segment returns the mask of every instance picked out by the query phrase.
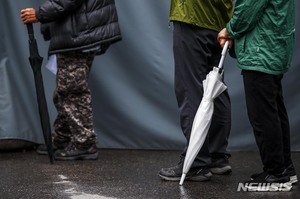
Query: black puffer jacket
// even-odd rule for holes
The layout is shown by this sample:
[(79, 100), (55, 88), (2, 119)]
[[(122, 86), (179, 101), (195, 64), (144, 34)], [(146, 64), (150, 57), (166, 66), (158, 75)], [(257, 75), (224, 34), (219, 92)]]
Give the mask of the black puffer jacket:
[(46, 0), (37, 11), (37, 18), (42, 24), (42, 33), (44, 34), (44, 38), (50, 39), (49, 54), (54, 54), (59, 52), (63, 52), (89, 49), (99, 45), (100, 44), (106, 46), (117, 41), (121, 40), (121, 35), (118, 20), (117, 12), (114, 0)]

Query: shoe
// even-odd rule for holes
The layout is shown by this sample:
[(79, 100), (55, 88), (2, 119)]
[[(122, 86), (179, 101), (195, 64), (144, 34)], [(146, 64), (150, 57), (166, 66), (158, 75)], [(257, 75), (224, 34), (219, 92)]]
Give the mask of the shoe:
[(267, 173), (268, 172), (264, 172), (255, 177), (253, 180), (247, 181), (244, 184), (247, 189), (247, 191), (268, 191), (272, 192), (277, 191), (290, 191), (292, 187), (292, 183), (290, 183), (290, 177), (288, 174), (284, 173), (276, 175), (272, 175)]
[(258, 176), (265, 175), (266, 177), (267, 173), (266, 171), (262, 171), (264, 172), (252, 174), (250, 178), (252, 180), (256, 179)]
[(298, 182), (297, 175), (295, 170), (293, 164), (290, 164), (284, 171), (284, 173), (287, 173), (290, 177), (290, 183), (294, 184)]
[[(68, 146), (69, 142), (70, 141), (58, 142), (52, 141), (52, 144), (53, 154), (56, 150), (63, 149)], [(46, 145), (44, 144), (42, 144), (38, 146), (36, 150), (36, 152), (40, 155), (48, 155), (48, 150)]]
[(70, 144), (69, 146), (64, 149), (60, 150), (57, 150), (54, 154), (54, 159), (57, 160), (97, 160), (98, 158), (98, 151), (95, 145), (94, 145), (87, 149), (80, 149), (73, 144)]
[(213, 158), (212, 157), (212, 162), (210, 166), (210, 171), (214, 174), (223, 175), (227, 175), (231, 173), (232, 172), (232, 168), (229, 164), (229, 161), (227, 155), (226, 157), (218, 158), (219, 159)]
[[(298, 181), (295, 169), (294, 168), (293, 164), (290, 165), (285, 169), (283, 173), (285, 174), (285, 173), (289, 175), (290, 179), (290, 181), (289, 182), (293, 184), (297, 183)], [(252, 174), (251, 176), (251, 180), (253, 180), (264, 173), (266, 176), (266, 171), (265, 171), (261, 173)]]
[[(185, 178), (186, 181), (207, 181), (211, 179), (212, 174), (207, 167), (197, 167), (195, 168), (191, 168), (187, 174)], [(176, 166), (168, 168), (163, 168), (159, 171), (159, 175), (163, 180), (172, 181), (180, 181), (182, 175), (183, 163), (181, 162), (176, 165)]]
[[(46, 145), (44, 144), (42, 144), (38, 146), (36, 150), (36, 152), (40, 155), (48, 155), (48, 150)], [(57, 149), (57, 147), (53, 145), (52, 148), (53, 146), (53, 151), (54, 153)]]

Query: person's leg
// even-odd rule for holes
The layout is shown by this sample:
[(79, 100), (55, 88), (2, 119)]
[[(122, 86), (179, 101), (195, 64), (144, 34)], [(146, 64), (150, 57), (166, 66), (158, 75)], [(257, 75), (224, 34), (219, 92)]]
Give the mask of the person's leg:
[[(206, 76), (213, 68), (214, 64), (213, 60), (216, 60), (215, 55), (218, 55), (218, 61), (221, 55), (221, 48), (216, 41), (217, 33), (213, 31), (178, 22), (174, 22), (173, 46), (175, 66), (175, 92), (180, 112), (181, 127), (184, 135), (188, 143), (189, 141), (194, 118), (203, 96), (203, 87), (202, 83)], [(211, 160), (208, 143), (208, 139), (206, 139), (201, 149), (191, 167), (190, 171), (199, 168), (203, 168), (207, 175), (205, 179), (209, 179), (211, 174), (205, 169), (210, 165)], [(167, 175), (177, 175), (175, 174), (181, 175), (183, 162), (188, 145), (188, 144), (181, 155), (181, 160), (177, 166), (175, 167), (163, 169), (160, 172), (160, 176)], [(190, 176), (194, 174), (191, 171)], [(226, 142), (226, 148), (227, 146), (227, 140)]]
[[(64, 109), (62, 108), (62, 104), (64, 100), (64, 96), (59, 94), (56, 89), (54, 93), (53, 101), (57, 111), (57, 116), (54, 122), (54, 130), (52, 134), (53, 140), (53, 144), (55, 148), (61, 149), (66, 147), (69, 143), (71, 139), (71, 134), (68, 123), (67, 122)], [(58, 75), (57, 74), (57, 79), (63, 78)]]
[(282, 125), (280, 119), (278, 111), (278, 92), (280, 89), (276, 76), (254, 71), (250, 71), (244, 70), (243, 73), (244, 84), (246, 99), (247, 108), (249, 120), (253, 128), (254, 134), (256, 141), (257, 145), (259, 149), (262, 162), (267, 173), (271, 174), (275, 174), (282, 173), (285, 167), (284, 162)]
[[(65, 116), (65, 112), (62, 106), (64, 100), (64, 96), (57, 92), (57, 87), (55, 91), (54, 90), (53, 101), (57, 111), (57, 115), (53, 125), (54, 129), (52, 133), (52, 139), (53, 149), (54, 151), (63, 149), (68, 146), (71, 140), (72, 135), (71, 134), (68, 123)], [(41, 155), (47, 155), (48, 153), (47, 146), (44, 144), (37, 146), (37, 153)], [(58, 73), (56, 77), (57, 81), (58, 81), (64, 77), (60, 75), (63, 73)]]
[[(249, 120), (253, 128), (254, 134), (264, 168), (264, 172), (256, 176), (251, 180), (245, 182), (245, 186), (250, 190), (263, 191), (267, 191), (271, 186), (273, 190), (275, 187), (277, 190), (284, 189), (288, 191), (292, 188), (290, 181), (290, 175), (285, 172), (283, 129), (281, 120), (280, 111), (282, 105), (278, 97), (282, 94), (281, 81), (282, 75), (272, 75), (256, 71), (243, 70), (243, 75), (247, 109)], [(260, 186), (263, 184), (269, 184), (266, 186)]]
[(291, 163), (292, 165), (291, 154), (290, 135), (290, 128), (288, 115), (284, 102), (282, 87), (281, 82), (281, 76), (279, 80), (278, 78), (278, 93), (277, 100), (278, 110), (281, 127), (282, 132), (283, 148), (284, 155), (285, 167), (288, 167)]
[(53, 125), (54, 129), (53, 134), (52, 132), (53, 141), (53, 145), (59, 149), (62, 149), (69, 145), (72, 136), (71, 133), (67, 119), (67, 113), (64, 108), (64, 103), (66, 99), (68, 96), (66, 92), (62, 92), (66, 86), (64, 83), (65, 79), (69, 72), (68, 71), (64, 60), (65, 60), (66, 55), (64, 54), (57, 54), (57, 65), (56, 84), (56, 88), (54, 92), (53, 98), (53, 102), (55, 106), (57, 111), (57, 115)]
[(291, 153), (290, 134), (290, 128), (288, 114), (285, 105), (283, 96), (283, 92), (282, 88), (281, 81), (282, 76), (278, 76), (278, 84), (279, 86), (277, 99), (278, 109), (282, 132), (283, 148), (284, 157), (285, 171), (290, 177), (290, 182), (295, 183), (298, 181), (296, 172), (291, 157)]
[[(58, 72), (56, 96), (55, 99), (59, 99), (56, 103), (60, 118), (64, 119), (60, 121), (56, 119), (56, 127), (60, 127), (60, 128), (55, 129), (57, 135), (62, 135), (65, 137), (70, 136), (70, 145), (63, 150), (55, 153), (55, 159), (88, 159), (83, 154), (93, 154), (93, 160), (96, 156), (96, 135), (93, 128), (93, 122), (91, 98), (91, 94), (88, 85), (88, 77), (94, 57), (94, 55), (90, 53), (72, 52), (58, 54)], [(66, 133), (61, 131), (63, 129), (67, 129), (70, 130)], [(54, 139), (59, 140), (60, 136), (56, 136)]]
[[(178, 105), (180, 110), (181, 126), (184, 134), (188, 142), (189, 142), (193, 121), (198, 108), (203, 96), (203, 80), (206, 79), (206, 75), (212, 70), (214, 66), (218, 66), (220, 59), (222, 50), (216, 39), (217, 37), (217, 32), (181, 23), (179, 30), (185, 29), (179, 33), (177, 37), (175, 31), (174, 34), (177, 39), (174, 42), (175, 78), (175, 88)], [(221, 95), (214, 100), (214, 111), (209, 131), (206, 139), (192, 166), (203, 166), (211, 163), (210, 153), (214, 163), (215, 173), (222, 174), (231, 172), (231, 168), (228, 164), (228, 157), (230, 156), (227, 151), (228, 139), (231, 128), (231, 108), (229, 95), (226, 89)], [(187, 146), (181, 155), (184, 159), (187, 148)]]
[(211, 157), (212, 164), (210, 165), (210, 169), (212, 173), (222, 175), (230, 174), (233, 170), (229, 164), (229, 160), (228, 160), (231, 156), (227, 150), (228, 142), (229, 137), (231, 128), (231, 107), (229, 95), (226, 89), (219, 97), (214, 100), (214, 112), (210, 129), (208, 134), (209, 138), (209, 146)]
[[(175, 92), (180, 113), (180, 120), (183, 133), (187, 141), (187, 145), (182, 154), (181, 153), (182, 160), (185, 156), (189, 141), (194, 118), (203, 96), (203, 81), (212, 68), (213, 66), (209, 64), (210, 58), (212, 54), (211, 49), (213, 45), (209, 37), (211, 36), (210, 31), (183, 23), (175, 22), (174, 25), (174, 39), (173, 44), (175, 68)], [(205, 166), (210, 164), (210, 156), (208, 146), (208, 141), (205, 141), (192, 166), (193, 167)]]

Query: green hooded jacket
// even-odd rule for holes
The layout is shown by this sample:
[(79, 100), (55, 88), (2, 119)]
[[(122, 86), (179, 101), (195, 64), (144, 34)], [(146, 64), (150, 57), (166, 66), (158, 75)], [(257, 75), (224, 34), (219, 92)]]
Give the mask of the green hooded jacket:
[(225, 27), (227, 22), (229, 21), (232, 15), (233, 11), (233, 0), (171, 0), (170, 13), (170, 21), (178, 21), (183, 22), (204, 28), (212, 30), (219, 31)]
[(293, 55), (295, 26), (295, 4), (294, 0), (237, 0), (235, 6), (234, 15), (226, 27), (230, 37), (235, 39), (235, 49), (238, 65), (241, 69), (259, 71), (269, 74), (278, 75), (286, 73), (291, 65), (292, 55)]

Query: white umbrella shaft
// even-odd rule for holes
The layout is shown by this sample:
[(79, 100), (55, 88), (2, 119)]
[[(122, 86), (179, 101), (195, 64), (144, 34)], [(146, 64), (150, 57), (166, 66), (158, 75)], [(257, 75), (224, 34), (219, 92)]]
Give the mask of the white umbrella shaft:
[(221, 58), (219, 63), (218, 68), (222, 68), (223, 66), (224, 61), (225, 59), (226, 53), (228, 49), (229, 43), (228, 39), (227, 41), (226, 41), (221, 54)]

